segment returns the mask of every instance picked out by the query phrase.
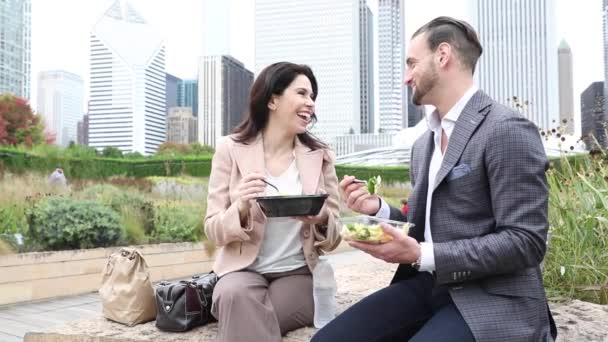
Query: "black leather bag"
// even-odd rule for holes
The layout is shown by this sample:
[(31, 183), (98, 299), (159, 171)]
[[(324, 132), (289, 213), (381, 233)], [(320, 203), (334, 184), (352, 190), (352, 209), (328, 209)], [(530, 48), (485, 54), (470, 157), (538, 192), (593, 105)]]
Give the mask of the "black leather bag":
[(184, 280), (177, 282), (162, 282), (157, 285), (155, 291), (155, 295), (157, 308), (156, 325), (160, 330), (174, 332), (182, 332), (187, 331), (195, 327), (204, 325), (217, 320), (211, 315), (212, 296), (214, 288), (219, 278), (212, 272), (202, 276), (196, 276), (189, 280)]

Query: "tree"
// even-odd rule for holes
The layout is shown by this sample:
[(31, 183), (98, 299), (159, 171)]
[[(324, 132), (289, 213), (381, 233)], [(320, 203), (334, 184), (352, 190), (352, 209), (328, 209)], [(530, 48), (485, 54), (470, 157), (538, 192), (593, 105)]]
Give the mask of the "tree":
[(123, 155), (121, 150), (115, 147), (109, 146), (108, 146), (103, 149), (101, 154), (102, 154), (103, 157), (112, 158), (123, 158)]
[(43, 132), (44, 128), (39, 116), (34, 115), (33, 111), (27, 102), (23, 99), (10, 94), (4, 94), (0, 96), (0, 145), (18, 145), (23, 144), (29, 147), (43, 143), (45, 139)]
[(190, 149), (190, 153), (196, 155), (213, 154), (215, 149), (211, 146), (207, 145), (202, 145), (198, 142), (194, 142), (189, 145)]

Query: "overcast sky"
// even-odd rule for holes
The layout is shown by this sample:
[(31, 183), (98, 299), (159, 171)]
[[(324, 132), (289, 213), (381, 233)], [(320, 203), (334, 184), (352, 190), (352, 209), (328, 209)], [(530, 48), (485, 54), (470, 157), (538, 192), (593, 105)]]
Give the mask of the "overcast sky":
[[(114, 0), (32, 0), (32, 105), (36, 103), (37, 73), (44, 70), (66, 70), (80, 75), (85, 81), (85, 91), (88, 92), (89, 54), (89, 35), (92, 27)], [(167, 57), (166, 71), (181, 78), (196, 78), (198, 57), (202, 51), (202, 1), (227, 1), (221, 0), (129, 0), (130, 4), (151, 24), (156, 27), (165, 40)], [(603, 80), (603, 51), (601, 0), (555, 0), (557, 4), (557, 38), (555, 54), (560, 40), (564, 37), (571, 47), (573, 54), (575, 111), (580, 115), (580, 94), (591, 82)], [(435, 16), (448, 15), (469, 20), (467, 0), (406, 0), (406, 37), (410, 36), (414, 30)], [(254, 0), (232, 0), (240, 3), (233, 7), (233, 26), (240, 32), (232, 43), (234, 56), (243, 62), (248, 69), (254, 71)], [(368, 0), (371, 9), (375, 14), (377, 0)]]

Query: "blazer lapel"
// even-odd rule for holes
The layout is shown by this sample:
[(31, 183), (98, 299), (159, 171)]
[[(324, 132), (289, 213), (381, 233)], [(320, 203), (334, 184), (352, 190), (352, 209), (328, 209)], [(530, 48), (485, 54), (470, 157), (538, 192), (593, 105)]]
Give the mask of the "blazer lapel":
[[(420, 146), (423, 148), (421, 152), (422, 160), (420, 171), (416, 176), (416, 183), (415, 187), (417, 191), (413, 192), (410, 199), (412, 202), (410, 206), (412, 222), (416, 224), (410, 231), (410, 235), (419, 241), (423, 241), (424, 237), (424, 229), (427, 196), (428, 188), (428, 178), (430, 163), (434, 149), (433, 132), (429, 130), (425, 133), (426, 135), (421, 138), (425, 142)], [(418, 167), (414, 164), (414, 160), (412, 160), (412, 167)]]
[(437, 174), (433, 190), (439, 185), (458, 161), (472, 135), (483, 120), (488, 112), (491, 104), (491, 100), (486, 94), (481, 91), (477, 91), (469, 101), (457, 121), (450, 137), (447, 149), (441, 167)]
[(316, 193), (322, 166), (323, 158), (323, 150), (312, 150), (300, 142), (299, 138), (296, 137), (295, 146), (295, 158), (300, 177), (300, 180), (302, 184), (302, 190), (303, 194), (308, 195)]
[(264, 153), (262, 139), (260, 134), (251, 142), (248, 144), (235, 143), (233, 148), (234, 154), (234, 159), (236, 162), (238, 168), (242, 175), (246, 175), (253, 172), (264, 174), (265, 170)]

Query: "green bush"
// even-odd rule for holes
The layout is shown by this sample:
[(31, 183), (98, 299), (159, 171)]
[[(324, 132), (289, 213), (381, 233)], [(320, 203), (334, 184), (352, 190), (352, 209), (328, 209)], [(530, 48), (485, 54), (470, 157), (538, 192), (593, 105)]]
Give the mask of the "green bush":
[(109, 147), (106, 147), (102, 150), (101, 155), (107, 158), (122, 158), (123, 156), (123, 154), (121, 150), (115, 147), (107, 146)]
[(106, 184), (97, 184), (83, 190), (80, 195), (83, 199), (92, 200), (107, 206), (111, 208), (121, 215), (123, 222), (129, 222), (129, 226), (133, 227), (134, 222), (141, 222), (144, 233), (148, 234), (152, 232), (154, 227), (154, 206), (152, 202), (148, 200), (142, 195), (132, 190), (124, 190), (114, 186)]
[(35, 204), (29, 216), (30, 232), (30, 237), (45, 250), (79, 249), (112, 246), (123, 240), (123, 232), (120, 226), (120, 220), (118, 214), (109, 208), (93, 201), (85, 201), (62, 197), (50, 197)]
[(203, 234), (203, 219), (204, 211), (202, 207), (193, 205), (178, 204), (170, 202), (166, 202), (156, 208), (156, 212), (155, 229), (152, 235), (153, 242), (169, 242), (200, 241)]

